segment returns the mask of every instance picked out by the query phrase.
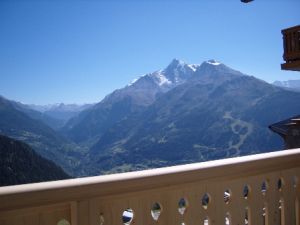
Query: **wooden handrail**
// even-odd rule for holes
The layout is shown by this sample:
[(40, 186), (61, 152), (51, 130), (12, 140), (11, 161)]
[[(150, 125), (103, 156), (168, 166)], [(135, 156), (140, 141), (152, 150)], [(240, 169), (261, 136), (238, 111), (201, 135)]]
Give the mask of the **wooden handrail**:
[[(122, 224), (121, 215), (126, 208), (132, 208), (134, 212), (133, 224), (171, 224), (178, 223), (181, 217), (174, 212), (179, 197), (187, 197), (190, 203), (188, 207), (192, 208), (185, 219), (191, 223), (195, 220), (210, 218), (210, 224), (218, 224), (217, 221), (224, 223), (224, 216), (223, 211), (230, 214), (232, 222), (244, 222), (242, 218), (245, 208), (251, 209), (251, 219), (253, 224), (261, 224), (261, 214), (264, 204), (268, 205), (268, 216), (274, 216), (278, 209), (270, 204), (277, 203), (281, 198), (285, 200), (285, 207), (293, 208), (290, 213), (285, 211), (290, 217), (295, 218), (295, 196), (300, 197), (299, 192), (293, 189), (291, 178), (300, 176), (300, 149), (295, 149), (227, 159), (163, 168), (126, 173), (66, 180), (2, 187), (0, 189), (0, 224), (21, 224), (31, 216), (39, 218), (48, 212), (49, 222), (41, 222), (36, 224), (51, 224), (55, 225), (63, 218), (69, 221), (72, 225), (83, 224), (99, 224), (99, 216), (103, 217), (107, 224)], [(157, 222), (150, 217), (151, 204), (158, 202), (164, 206), (161, 218)], [(267, 198), (260, 197), (260, 188), (262, 180), (267, 180), (272, 190)], [(202, 210), (200, 197), (207, 192), (211, 197), (210, 208)], [(233, 195), (232, 203), (224, 204), (222, 189), (227, 188), (232, 191)], [(242, 195), (242, 190), (245, 184), (251, 186), (251, 195), (256, 196), (245, 201)], [(284, 179), (285, 189), (275, 194), (277, 179)], [(13, 223), (17, 215), (20, 216), (20, 222)], [(286, 215), (286, 222), (291, 221)], [(242, 206), (243, 212), (238, 211)], [(227, 201), (229, 192), (226, 192)], [(223, 220), (218, 217), (222, 216)]]

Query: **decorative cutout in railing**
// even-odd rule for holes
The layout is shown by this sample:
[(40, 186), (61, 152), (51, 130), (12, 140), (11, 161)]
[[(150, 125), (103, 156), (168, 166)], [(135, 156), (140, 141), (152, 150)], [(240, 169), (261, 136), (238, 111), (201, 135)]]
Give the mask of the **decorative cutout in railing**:
[(188, 202), (186, 198), (181, 198), (178, 203), (178, 211), (181, 215), (185, 215), (184, 214), (188, 206)]
[(58, 221), (57, 225), (70, 225), (70, 222), (65, 219), (62, 219)]
[(212, 225), (224, 224), (229, 225), (271, 225), (275, 224), (286, 225), (299, 225), (299, 208), (300, 190), (298, 182), (300, 174), (300, 149), (298, 149), (208, 162), (129, 173), (53, 182), (5, 187), (0, 188), (0, 225), (9, 225), (29, 224), (38, 225), (141, 225), (191, 225), (195, 224)]
[(161, 204), (156, 202), (156, 203), (153, 204), (151, 211), (152, 218), (156, 221), (158, 221), (160, 215), (162, 211), (162, 209)]

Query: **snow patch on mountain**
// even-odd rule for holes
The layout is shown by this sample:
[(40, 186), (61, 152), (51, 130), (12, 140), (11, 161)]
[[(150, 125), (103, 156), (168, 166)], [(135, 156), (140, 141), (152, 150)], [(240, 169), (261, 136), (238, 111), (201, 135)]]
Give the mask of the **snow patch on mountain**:
[(172, 83), (173, 82), (169, 80), (163, 73), (164, 72), (160, 70), (160, 71), (155, 72), (150, 75), (150, 76), (154, 78), (155, 82), (156, 83), (160, 86), (167, 85), (171, 85)]
[(140, 79), (144, 77), (148, 77), (151, 80), (162, 89), (163, 92), (167, 91), (180, 84), (185, 82), (197, 69), (200, 65), (196, 64), (188, 64), (181, 60), (177, 59), (173, 59), (172, 61), (165, 69), (156, 71), (152, 73), (143, 75), (136, 78), (127, 85), (128, 88), (134, 84), (137, 84)]
[(212, 59), (213, 60), (210, 60), (206, 61), (206, 63), (216, 66), (220, 65), (221, 63), (217, 61)]
[(136, 78), (132, 80), (128, 85), (129, 86), (134, 85), (132, 84), (136, 83), (136, 80), (137, 82), (139, 78)]
[(187, 66), (195, 72), (200, 65), (198, 64), (187, 64)]
[(214, 69), (223, 70), (227, 71), (227, 67), (223, 64), (213, 59), (207, 61), (201, 64), (188, 64), (181, 60), (177, 59), (173, 59), (170, 63), (165, 69), (156, 71), (152, 73), (147, 74), (138, 77), (129, 83), (126, 87), (133, 89), (141, 89), (146, 90), (154, 88), (159, 92), (166, 92), (179, 85), (184, 83), (191, 78), (197, 73), (198, 73), (201, 66), (206, 68), (208, 70)]
[(131, 86), (137, 82), (137, 81), (143, 77), (147, 76), (149, 74), (146, 74), (139, 76), (131, 81), (127, 86)]

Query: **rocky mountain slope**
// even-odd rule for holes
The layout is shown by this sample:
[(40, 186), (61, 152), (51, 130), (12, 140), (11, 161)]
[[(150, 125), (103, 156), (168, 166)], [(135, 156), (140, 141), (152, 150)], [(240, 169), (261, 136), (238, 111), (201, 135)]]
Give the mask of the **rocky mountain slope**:
[(30, 145), (36, 152), (42, 156), (55, 162), (59, 165), (69, 173), (74, 174), (78, 165), (81, 161), (77, 160), (81, 157), (83, 149), (67, 139), (41, 121), (33, 118), (29, 116), (23, 111), (19, 109), (15, 106), (15, 102), (12, 102), (0, 96), (0, 134), (22, 141)]
[(83, 143), (90, 146), (96, 142), (101, 136), (105, 132), (116, 123), (130, 116), (138, 114), (155, 101), (157, 97), (164, 93), (165, 93), (178, 85), (183, 83), (188, 79), (192, 77), (195, 72), (198, 65), (187, 64), (175, 58), (165, 69), (144, 75), (134, 81), (125, 87), (117, 90), (107, 96), (100, 102), (94, 106), (82, 112), (76, 117), (72, 118), (65, 126), (63, 129), (63, 133), (69, 138), (78, 143)]
[(0, 186), (3, 186), (21, 184), (30, 183), (46, 181), (58, 180), (70, 178), (71, 177), (67, 174), (59, 167), (52, 162), (44, 158), (39, 155), (26, 144), (7, 137), (0, 134)]
[(234, 156), (277, 150), (282, 148), (282, 141), (268, 129), (268, 125), (299, 113), (300, 109), (300, 93), (292, 92), (278, 88), (254, 77), (245, 75), (213, 60), (208, 61), (197, 67), (193, 74), (184, 82), (161, 95), (143, 111), (133, 116), (130, 115), (114, 125), (110, 129), (103, 133), (95, 145), (91, 149), (85, 163), (85, 171), (89, 174), (97, 174), (111, 172), (117, 172), (147, 168), (196, 162)]

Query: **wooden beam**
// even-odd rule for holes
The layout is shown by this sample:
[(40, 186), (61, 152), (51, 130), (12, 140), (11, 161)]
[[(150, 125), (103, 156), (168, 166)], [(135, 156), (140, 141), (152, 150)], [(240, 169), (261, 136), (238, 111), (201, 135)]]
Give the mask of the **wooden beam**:
[(300, 60), (297, 60), (297, 61), (286, 63), (281, 64), (281, 69), (284, 70), (296, 71), (300, 71)]
[(246, 3), (252, 2), (254, 0), (241, 0), (241, 2)]

